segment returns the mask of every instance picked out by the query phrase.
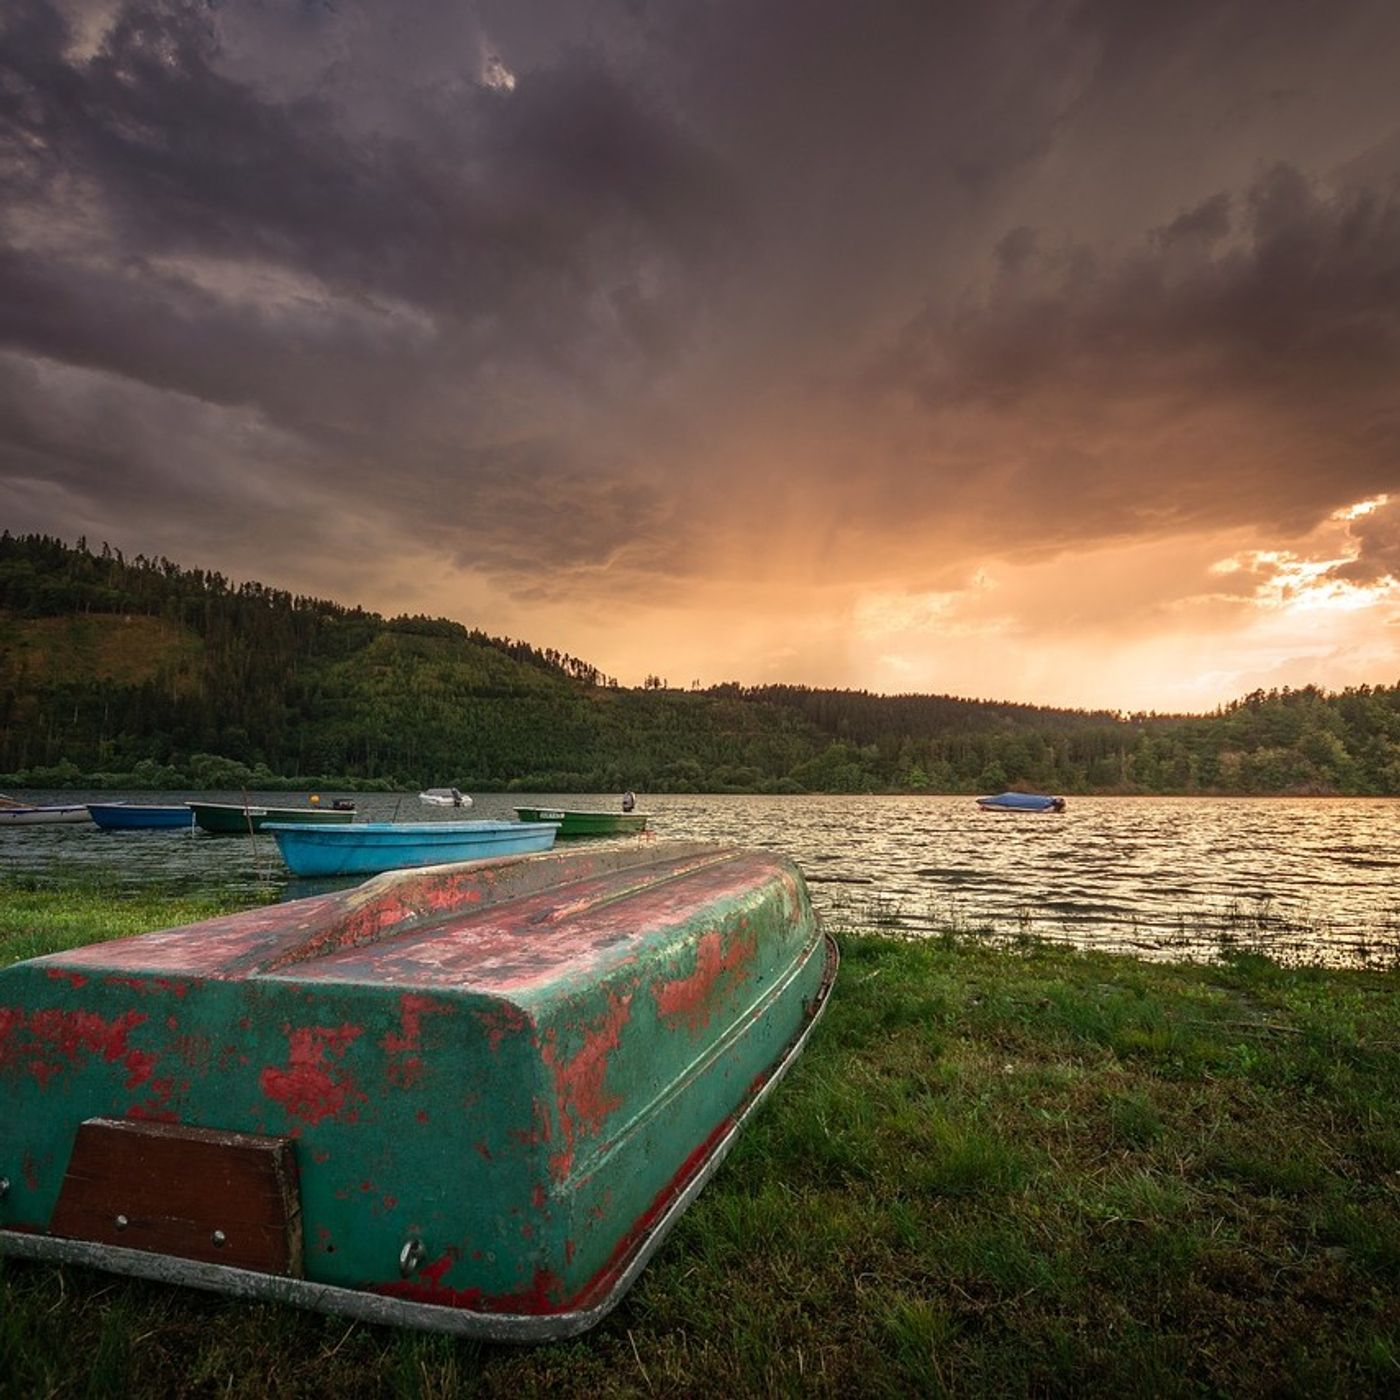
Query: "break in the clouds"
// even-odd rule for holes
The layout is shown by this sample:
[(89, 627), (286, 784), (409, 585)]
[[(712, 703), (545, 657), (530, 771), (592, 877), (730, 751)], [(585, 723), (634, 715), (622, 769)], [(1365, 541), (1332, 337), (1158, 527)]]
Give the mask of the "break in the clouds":
[(449, 0), (10, 0), (0, 13), (0, 510), (8, 527), (81, 535), (379, 607), (443, 613), (583, 654), (627, 679), (777, 679), (1179, 710), (1269, 683), (1394, 681), (1400, 545), (1400, 11), (1387, 1), (1213, 0), (1154, 7), (1081, 0), (952, 2)]

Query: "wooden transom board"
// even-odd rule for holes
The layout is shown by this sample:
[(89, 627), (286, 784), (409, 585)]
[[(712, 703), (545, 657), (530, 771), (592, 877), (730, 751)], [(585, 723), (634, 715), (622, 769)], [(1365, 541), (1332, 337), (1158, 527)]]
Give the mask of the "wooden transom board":
[(290, 1277), (303, 1276), (302, 1227), (295, 1153), (293, 1139), (161, 1123), (94, 1118), (79, 1126), (51, 1226), (54, 1235)]

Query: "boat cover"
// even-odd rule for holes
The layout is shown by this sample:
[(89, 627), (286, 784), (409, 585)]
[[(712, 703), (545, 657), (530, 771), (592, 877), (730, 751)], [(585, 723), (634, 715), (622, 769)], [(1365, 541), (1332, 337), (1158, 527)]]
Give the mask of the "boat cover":
[(983, 797), (978, 799), (978, 805), (983, 809), (1040, 812), (1063, 809), (1065, 804), (1062, 798), (1043, 795), (1015, 792), (1006, 792), (993, 797)]

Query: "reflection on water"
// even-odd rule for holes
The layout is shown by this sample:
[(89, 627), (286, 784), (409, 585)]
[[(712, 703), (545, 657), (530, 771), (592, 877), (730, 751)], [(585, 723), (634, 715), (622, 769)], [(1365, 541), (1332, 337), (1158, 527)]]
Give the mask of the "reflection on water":
[[(916, 935), (948, 928), (1031, 935), (1150, 955), (1213, 955), (1225, 947), (1258, 947), (1285, 956), (1302, 948), (1340, 962), (1392, 962), (1400, 948), (1400, 807), (1390, 800), (1075, 798), (1063, 816), (981, 813), (969, 798), (672, 796), (646, 798), (655, 838), (697, 839), (773, 848), (792, 856), (806, 873), (816, 905), (838, 928), (879, 926)], [(328, 887), (290, 880), (271, 837), (221, 837), (176, 831), (104, 832), (82, 825), (0, 828), (0, 872), (48, 880), (99, 879), (116, 887), (151, 883), (191, 891), (267, 887), (288, 898)], [(470, 817), (512, 818), (514, 803), (613, 808), (619, 796), (480, 794)], [(414, 795), (366, 794), (359, 799), (361, 820), (453, 820), (464, 814), (421, 806)], [(161, 794), (88, 794), (95, 800), (160, 801)], [(299, 794), (262, 794), (252, 800), (270, 805), (296, 805)], [(83, 796), (26, 794), (36, 800), (83, 800)], [(207, 799), (237, 801), (238, 794), (203, 794)]]

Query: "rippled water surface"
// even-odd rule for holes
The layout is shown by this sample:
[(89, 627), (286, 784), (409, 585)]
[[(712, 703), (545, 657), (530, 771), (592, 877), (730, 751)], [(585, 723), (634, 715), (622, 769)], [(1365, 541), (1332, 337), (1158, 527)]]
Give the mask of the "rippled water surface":
[[(1210, 956), (1227, 947), (1256, 947), (1284, 954), (1302, 951), (1337, 961), (1391, 962), (1400, 948), (1400, 803), (1385, 800), (1305, 799), (1072, 798), (1064, 815), (986, 814), (968, 798), (671, 796), (644, 797), (654, 837), (736, 842), (784, 851), (803, 868), (818, 906), (837, 926), (880, 926), (916, 935), (949, 927), (1031, 935), (1148, 954)], [(0, 872), (57, 880), (86, 876), (119, 886), (154, 884), (196, 890), (272, 885), (288, 898), (313, 888), (288, 877), (271, 837), (214, 837), (201, 832), (103, 832), (89, 825), (0, 828)], [(618, 796), (487, 794), (466, 814), (421, 806), (415, 796), (372, 794), (359, 798), (362, 820), (512, 817), (515, 802), (613, 808)], [(22, 794), (33, 800), (173, 801), (173, 794)], [(266, 805), (298, 805), (299, 794), (254, 794)], [(238, 801), (237, 795), (203, 794), (206, 798)]]

